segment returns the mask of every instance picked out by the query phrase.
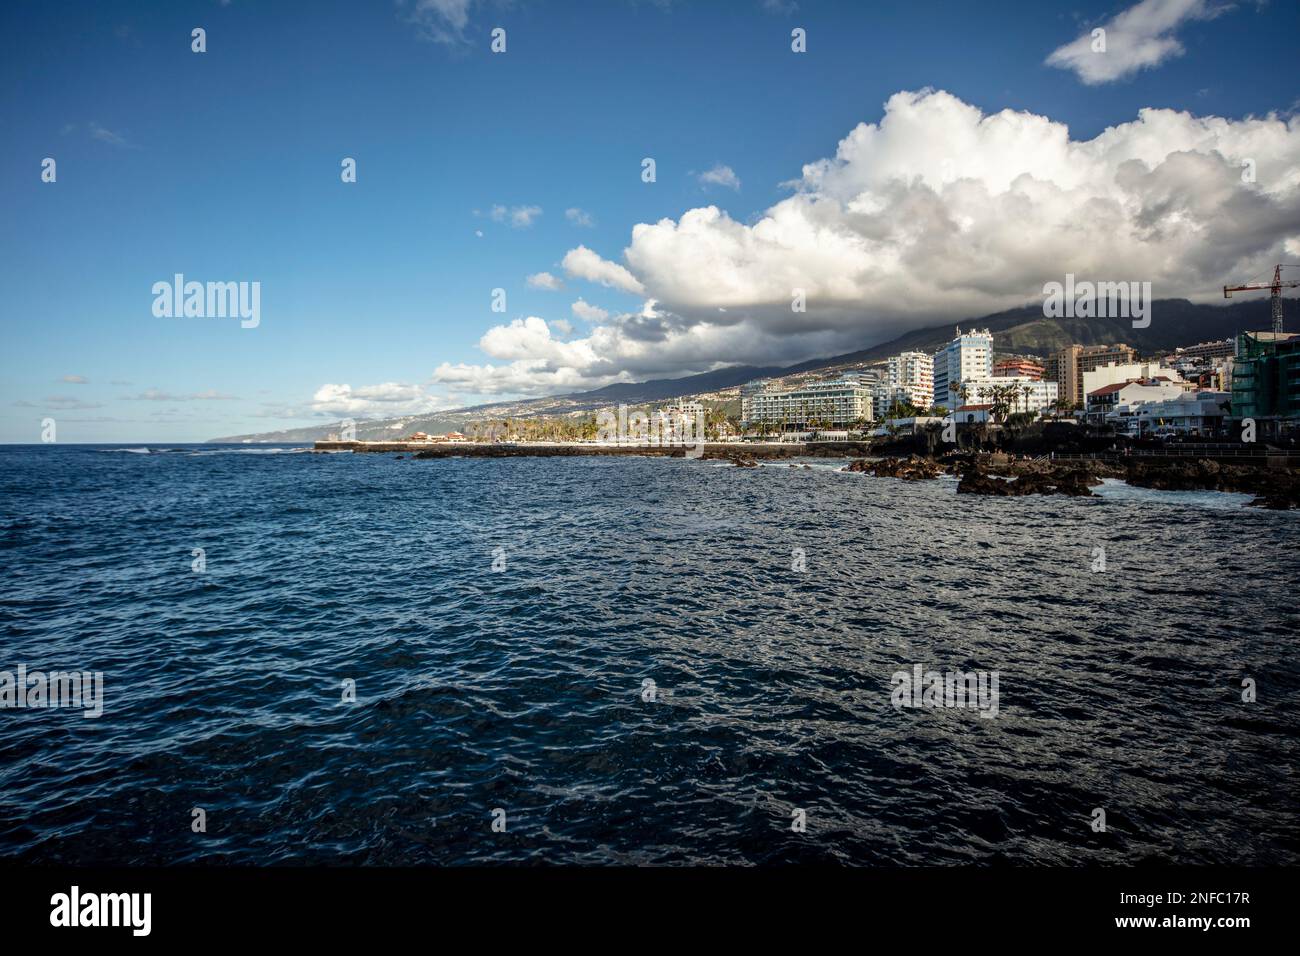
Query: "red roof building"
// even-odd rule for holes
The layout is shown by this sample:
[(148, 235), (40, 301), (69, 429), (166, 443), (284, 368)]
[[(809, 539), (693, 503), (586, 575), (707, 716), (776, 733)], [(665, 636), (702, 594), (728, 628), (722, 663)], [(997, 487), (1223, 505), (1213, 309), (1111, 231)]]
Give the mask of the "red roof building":
[(993, 377), (1009, 377), (1024, 376), (1036, 381), (1042, 380), (1044, 372), (1043, 366), (1029, 359), (1014, 358), (999, 361), (993, 365)]

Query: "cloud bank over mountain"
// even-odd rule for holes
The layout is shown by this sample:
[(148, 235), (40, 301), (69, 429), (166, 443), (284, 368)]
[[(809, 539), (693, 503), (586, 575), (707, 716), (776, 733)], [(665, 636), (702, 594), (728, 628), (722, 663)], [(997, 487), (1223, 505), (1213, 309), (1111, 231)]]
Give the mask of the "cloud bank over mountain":
[[(805, 165), (789, 196), (746, 223), (713, 204), (634, 228), (618, 262), (582, 245), (566, 253), (561, 264), (570, 279), (593, 284), (645, 299), (641, 309), (595, 320), (583, 337), (568, 338), (538, 316), (489, 329), (479, 345), (496, 364), (440, 366), (433, 380), (471, 393), (532, 395), (705, 370), (734, 362), (764, 364), (844, 351), (918, 326), (1011, 308), (1041, 297), (1042, 285), (1070, 274), (1099, 281), (1151, 281), (1154, 296), (1211, 300), (1227, 278), (1252, 276), (1300, 247), (1300, 123), (1295, 116), (1227, 119), (1153, 108), (1086, 141), (1071, 140), (1068, 127), (1045, 116), (1007, 110), (988, 115), (945, 91), (923, 90), (892, 95), (878, 123), (861, 123), (839, 142), (835, 155)], [(806, 311), (791, 308), (798, 289), (806, 299)]]

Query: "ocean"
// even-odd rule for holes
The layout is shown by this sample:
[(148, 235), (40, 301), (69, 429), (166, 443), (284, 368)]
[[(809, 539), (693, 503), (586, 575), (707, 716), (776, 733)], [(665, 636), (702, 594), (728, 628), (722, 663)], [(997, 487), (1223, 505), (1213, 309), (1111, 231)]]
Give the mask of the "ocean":
[[(910, 483), (842, 472), (838, 460), (741, 468), (713, 461), (627, 457), (415, 460), (380, 454), (314, 454), (298, 446), (2, 446), (0, 454), (0, 671), (102, 673), (102, 715), (77, 707), (7, 706), (0, 715), (0, 860), (76, 864), (844, 864), (891, 867), (964, 864), (1294, 864), (1300, 861), (1300, 788), (1297, 784), (1300, 514), (1246, 508), (1247, 495), (1142, 490), (1109, 481), (1095, 498), (957, 496), (954, 479)], [(974, 706), (899, 706), (898, 676), (931, 671), (996, 674), (996, 714)]]

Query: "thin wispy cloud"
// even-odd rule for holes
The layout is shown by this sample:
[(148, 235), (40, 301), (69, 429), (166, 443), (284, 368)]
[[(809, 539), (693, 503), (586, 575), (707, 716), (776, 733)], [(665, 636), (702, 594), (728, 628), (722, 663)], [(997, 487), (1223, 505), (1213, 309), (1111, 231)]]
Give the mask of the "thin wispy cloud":
[(511, 225), (515, 228), (526, 228), (531, 226), (542, 213), (541, 207), (537, 206), (525, 206), (511, 208), (510, 217)]
[(177, 402), (198, 401), (222, 401), (237, 400), (237, 396), (223, 394), (213, 390), (187, 394), (178, 394), (151, 388), (142, 393), (132, 396), (123, 396), (123, 400), (138, 401)]
[(399, 0), (399, 6), (405, 19), (415, 27), (419, 37), (443, 46), (455, 47), (467, 44), (466, 30), (469, 24), (469, 15), (474, 0), (414, 0), (410, 2)]
[(79, 384), (89, 384), (89, 380), (85, 377), (80, 375), (66, 375), (59, 379), (60, 383)]
[(589, 213), (577, 207), (566, 209), (565, 214), (566, 219), (573, 225), (581, 227), (595, 227), (596, 222), (593, 216)]
[(541, 206), (529, 205), (507, 207), (500, 204), (496, 204), (491, 207), (488, 215), (495, 222), (508, 222), (514, 228), (527, 228), (533, 225), (543, 212)]
[(14, 406), (49, 410), (86, 410), (104, 407), (101, 403), (94, 403), (71, 397), (63, 396), (50, 396), (36, 402), (25, 400), (16, 401)]
[(1153, 68), (1184, 53), (1184, 48), (1175, 33), (1191, 22), (1213, 19), (1232, 9), (1232, 5), (1206, 0), (1142, 0), (1100, 26), (1104, 33), (1104, 49), (1091, 29), (1073, 41), (1056, 49), (1045, 59), (1047, 65), (1073, 71), (1085, 85), (1099, 85), (1126, 78), (1144, 69)]
[(60, 129), (60, 134), (65, 137), (76, 133), (83, 132), (93, 140), (124, 149), (135, 149), (139, 147), (128, 139), (124, 134), (105, 127), (96, 121), (91, 121), (87, 123), (67, 122)]
[(131, 142), (122, 134), (102, 126), (93, 120), (88, 126), (88, 130), (92, 139), (120, 148), (137, 148), (135, 144)]

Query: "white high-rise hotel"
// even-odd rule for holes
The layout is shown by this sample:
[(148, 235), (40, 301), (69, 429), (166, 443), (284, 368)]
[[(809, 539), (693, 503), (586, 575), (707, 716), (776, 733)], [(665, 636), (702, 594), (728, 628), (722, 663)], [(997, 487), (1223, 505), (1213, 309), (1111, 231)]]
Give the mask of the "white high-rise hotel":
[(953, 390), (963, 380), (988, 379), (992, 377), (993, 363), (992, 333), (987, 330), (962, 332), (958, 326), (956, 337), (933, 355), (933, 403), (952, 411), (961, 400)]
[(789, 426), (800, 428), (824, 426), (846, 428), (861, 419), (872, 421), (872, 394), (870, 386), (863, 383), (858, 375), (850, 373), (837, 379), (811, 382), (798, 387), (785, 390), (770, 390), (766, 382), (750, 383), (742, 389), (742, 421), (747, 424), (781, 425), (783, 429)]

